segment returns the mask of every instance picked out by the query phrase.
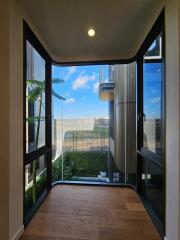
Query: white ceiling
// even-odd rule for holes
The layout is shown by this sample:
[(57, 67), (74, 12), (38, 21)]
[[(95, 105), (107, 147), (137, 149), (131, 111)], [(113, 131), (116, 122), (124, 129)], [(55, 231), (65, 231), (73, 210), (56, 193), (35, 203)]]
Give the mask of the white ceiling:
[[(159, 12), (157, 5), (158, 0), (22, 0), (23, 7), (29, 17), (40, 33), (42, 37), (51, 50), (56, 61), (80, 61), (99, 60), (122, 59), (133, 57), (142, 42), (144, 35), (149, 29)], [(94, 38), (89, 38), (87, 32), (90, 27), (94, 27), (96, 34)]]

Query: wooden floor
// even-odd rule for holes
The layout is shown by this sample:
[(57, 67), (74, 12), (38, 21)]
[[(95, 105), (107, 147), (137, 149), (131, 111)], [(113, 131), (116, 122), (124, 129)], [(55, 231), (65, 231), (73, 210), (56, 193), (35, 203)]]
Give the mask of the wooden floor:
[(128, 188), (94, 186), (82, 186), (60, 185), (53, 188), (51, 192), (31, 221), (25, 230), (21, 240), (87, 240), (149, 240), (160, 240), (160, 237), (138, 197), (134, 191)]

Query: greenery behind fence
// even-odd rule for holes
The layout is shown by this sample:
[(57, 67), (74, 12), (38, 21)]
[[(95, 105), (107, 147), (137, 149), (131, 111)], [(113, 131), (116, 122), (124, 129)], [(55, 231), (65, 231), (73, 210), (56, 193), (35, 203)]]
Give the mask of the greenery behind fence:
[[(108, 153), (106, 152), (68, 152), (64, 153), (64, 158), (63, 162), (64, 174), (63, 176), (64, 180), (74, 180), (73, 176), (80, 177), (97, 177), (97, 176), (100, 172), (101, 171), (107, 171), (108, 165), (107, 167), (108, 157)], [(61, 156), (55, 160), (53, 164), (53, 170), (52, 168), (53, 178), (53, 182), (57, 181), (62, 179), (62, 170), (61, 172), (62, 166), (62, 160)]]

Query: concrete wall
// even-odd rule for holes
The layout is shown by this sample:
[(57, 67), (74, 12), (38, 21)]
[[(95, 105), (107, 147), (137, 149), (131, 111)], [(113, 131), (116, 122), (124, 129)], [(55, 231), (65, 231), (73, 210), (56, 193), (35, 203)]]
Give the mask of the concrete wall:
[(54, 130), (53, 130), (55, 138), (55, 150), (56, 152), (54, 157), (56, 158), (60, 156), (62, 152), (62, 138), (64, 142), (64, 137), (67, 132), (70, 131), (94, 131), (92, 130), (96, 127), (104, 127), (108, 126), (108, 122), (107, 124), (105, 123), (109, 120), (106, 118), (104, 118), (105, 120), (104, 124), (98, 123), (99, 119), (100, 119), (102, 122), (103, 118), (81, 118), (79, 119), (63, 119), (63, 122), (62, 119), (55, 119), (54, 122)]

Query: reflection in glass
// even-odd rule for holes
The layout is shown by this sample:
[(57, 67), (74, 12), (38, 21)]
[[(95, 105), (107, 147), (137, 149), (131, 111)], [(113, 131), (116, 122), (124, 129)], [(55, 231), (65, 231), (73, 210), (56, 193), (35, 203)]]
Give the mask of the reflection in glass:
[(154, 60), (152, 59), (161, 59), (162, 57), (162, 39), (161, 35), (159, 35), (152, 44), (149, 48), (147, 52), (146, 53), (144, 58), (147, 60), (147, 59), (151, 60), (150, 59)]
[(45, 143), (45, 62), (44, 60), (28, 41), (26, 41), (27, 68), (26, 70), (27, 74), (26, 79), (26, 153), (31, 152), (46, 144)]
[(148, 201), (151, 205), (162, 221), (163, 221), (163, 196), (164, 198), (163, 191), (163, 171), (162, 167), (158, 166), (158, 165), (151, 161), (147, 161), (146, 166), (146, 179), (145, 183), (146, 191), (146, 197)]
[(47, 170), (45, 157), (44, 155), (35, 160), (31, 163), (25, 166), (25, 216), (29, 213), (32, 208), (46, 188), (47, 186)]
[(162, 151), (162, 61), (161, 59), (154, 61), (153, 60), (149, 61), (146, 59), (144, 59), (143, 73), (144, 77), (143, 87), (144, 87), (144, 122), (144, 142), (143, 146), (147, 149), (156, 154), (161, 155)]

